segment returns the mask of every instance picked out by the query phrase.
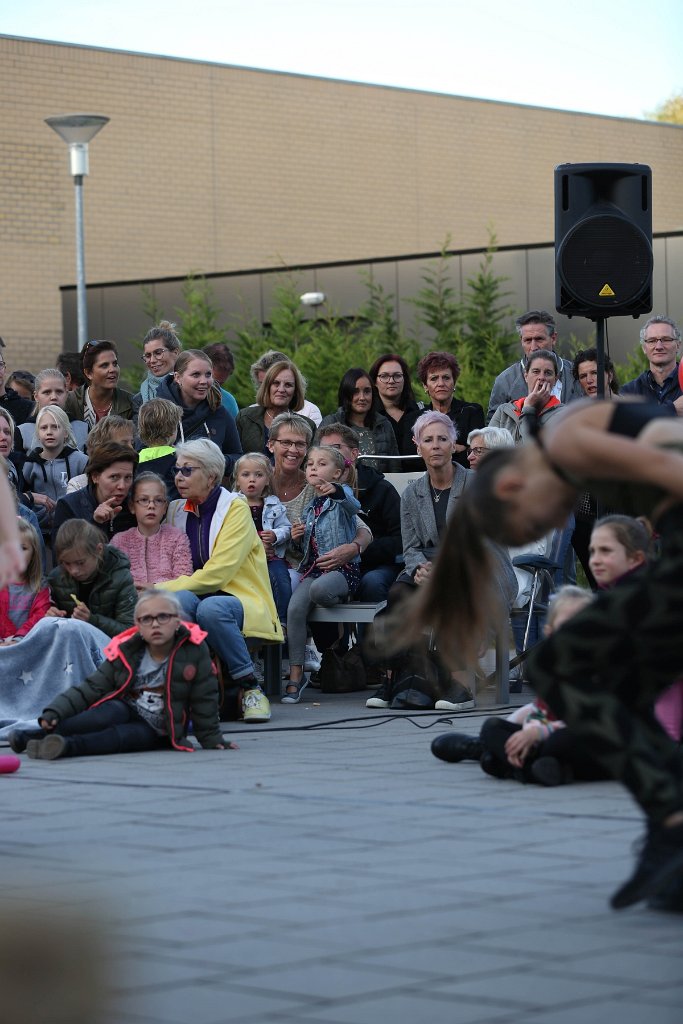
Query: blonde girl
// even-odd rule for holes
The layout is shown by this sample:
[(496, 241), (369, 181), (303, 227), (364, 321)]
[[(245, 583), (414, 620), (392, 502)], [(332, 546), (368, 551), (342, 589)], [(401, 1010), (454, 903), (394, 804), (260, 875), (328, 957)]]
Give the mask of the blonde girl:
[[(290, 679), (282, 699), (283, 703), (297, 703), (309, 680), (303, 671), (307, 630), (307, 617), (313, 605), (334, 606), (355, 592), (360, 582), (360, 548), (355, 541), (356, 525), (355, 515), (361, 507), (352, 490), (356, 483), (355, 468), (347, 465), (343, 454), (335, 448), (323, 445), (310, 448), (306, 468), (306, 479), (315, 494), (304, 511), (303, 522), (292, 527), (292, 537), (302, 537), (303, 556), (298, 567), (302, 577), (291, 598), (287, 615), (290, 670)], [(320, 567), (320, 561), (328, 551), (340, 545), (355, 543), (359, 549), (353, 561), (329, 572)], [(345, 474), (349, 483), (339, 483)]]
[(44, 509), (41, 527), (44, 533), (49, 533), (52, 523), (52, 515), (57, 501), (66, 494), (69, 480), (83, 471), (87, 463), (87, 456), (78, 449), (68, 418), (63, 409), (56, 405), (47, 405), (40, 409), (36, 417), (35, 434), (38, 444), (27, 455), (23, 470), (24, 483), (31, 494), (36, 507)]
[(264, 546), (268, 564), (268, 571), (276, 607), (281, 624), (286, 627), (287, 611), (292, 592), (289, 570), (284, 554), (292, 529), (285, 507), (273, 492), (273, 467), (269, 459), (263, 454), (253, 452), (239, 457), (234, 470), (234, 487), (236, 492), (242, 494), (248, 503), (255, 527)]

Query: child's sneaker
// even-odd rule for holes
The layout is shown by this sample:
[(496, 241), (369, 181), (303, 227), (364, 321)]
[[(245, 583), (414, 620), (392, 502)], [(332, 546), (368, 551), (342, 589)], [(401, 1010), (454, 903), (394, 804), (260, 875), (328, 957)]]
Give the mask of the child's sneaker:
[(314, 643), (305, 645), (304, 662), (303, 669), (307, 672), (316, 672), (320, 670), (322, 662), (321, 656)]
[(270, 701), (259, 687), (252, 687), (244, 690), (242, 703), (243, 721), (255, 723), (269, 721), (271, 717)]
[(34, 759), (54, 760), (66, 755), (69, 747), (69, 739), (58, 734), (51, 734), (42, 739), (32, 739), (27, 742), (26, 751), (29, 758)]

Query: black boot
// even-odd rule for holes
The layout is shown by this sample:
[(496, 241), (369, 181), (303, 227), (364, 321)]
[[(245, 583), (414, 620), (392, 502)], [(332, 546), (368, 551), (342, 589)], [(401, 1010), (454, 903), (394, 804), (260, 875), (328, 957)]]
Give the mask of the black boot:
[(449, 732), (436, 737), (432, 742), (431, 750), (435, 757), (450, 763), (456, 763), (466, 760), (479, 761), (482, 755), (482, 748), (478, 737), (454, 732)]
[(25, 730), (17, 729), (10, 732), (8, 739), (10, 747), (14, 753), (18, 754), (24, 752), (30, 740), (39, 740), (45, 737), (46, 733), (40, 729), (27, 729)]

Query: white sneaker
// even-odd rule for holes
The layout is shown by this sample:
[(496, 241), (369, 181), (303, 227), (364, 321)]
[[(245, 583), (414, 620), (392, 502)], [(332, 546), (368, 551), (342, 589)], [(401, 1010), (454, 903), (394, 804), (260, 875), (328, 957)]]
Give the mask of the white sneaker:
[(304, 663), (303, 667), (305, 672), (316, 672), (320, 670), (321, 666), (321, 656), (314, 644), (305, 645)]
[(476, 703), (471, 693), (468, 699), (464, 694), (461, 701), (455, 702), (444, 700), (438, 700), (435, 704), (435, 710), (440, 711), (446, 711), (459, 712), (471, 710), (475, 709)]
[(366, 708), (377, 709), (385, 709), (390, 707), (390, 701), (378, 696), (374, 696), (367, 699), (366, 704), (365, 703)]

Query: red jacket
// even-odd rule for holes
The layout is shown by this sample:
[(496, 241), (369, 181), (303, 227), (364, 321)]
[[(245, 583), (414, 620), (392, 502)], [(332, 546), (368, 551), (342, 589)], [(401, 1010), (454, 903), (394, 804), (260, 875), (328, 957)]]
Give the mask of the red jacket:
[(48, 587), (44, 587), (35, 594), (27, 620), (18, 630), (8, 615), (9, 601), (9, 592), (7, 587), (0, 589), (0, 640), (15, 636), (22, 637), (26, 636), (35, 624), (44, 617), (50, 606), (50, 592)]

